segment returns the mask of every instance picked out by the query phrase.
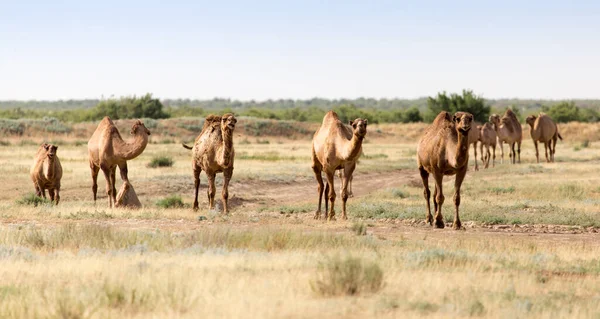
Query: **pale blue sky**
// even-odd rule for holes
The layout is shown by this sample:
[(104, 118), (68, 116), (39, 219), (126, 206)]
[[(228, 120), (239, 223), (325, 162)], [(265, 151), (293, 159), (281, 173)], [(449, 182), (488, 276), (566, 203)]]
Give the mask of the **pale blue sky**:
[(432, 95), (443, 90), (453, 92), (468, 88), (489, 98), (517, 97), (524, 98), (600, 98), (600, 1), (214, 1), (61, 1), (0, 1), (0, 99), (50, 99), (93, 98), (151, 93), (160, 98), (200, 98), (227, 97), (235, 99), (302, 98), (323, 97), (327, 98), (384, 97), (411, 98)]

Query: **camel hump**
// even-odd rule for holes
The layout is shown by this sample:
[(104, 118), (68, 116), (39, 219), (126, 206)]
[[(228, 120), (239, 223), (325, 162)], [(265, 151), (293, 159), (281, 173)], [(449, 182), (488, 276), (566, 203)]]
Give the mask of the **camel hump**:
[(339, 121), (339, 117), (335, 111), (331, 110), (325, 114), (323, 121), (325, 123), (326, 121), (337, 120)]
[(436, 117), (433, 122), (433, 124), (437, 124), (447, 122), (452, 122), (452, 116), (449, 112), (445, 111), (441, 111)]
[(205, 121), (202, 130), (201, 134), (202, 133), (208, 129), (212, 127), (218, 126), (221, 120), (221, 116), (210, 114), (205, 119)]

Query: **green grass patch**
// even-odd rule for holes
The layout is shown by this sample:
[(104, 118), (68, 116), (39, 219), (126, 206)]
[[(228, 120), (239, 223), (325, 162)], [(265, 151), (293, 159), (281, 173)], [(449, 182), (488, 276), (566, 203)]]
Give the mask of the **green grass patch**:
[(171, 167), (174, 163), (171, 157), (165, 156), (156, 156), (152, 158), (150, 162), (147, 166), (152, 168), (163, 167)]
[(181, 196), (177, 195), (174, 195), (167, 197), (158, 201), (157, 201), (156, 205), (161, 208), (167, 209), (170, 208), (183, 208), (184, 206)]
[(52, 203), (49, 199), (41, 197), (39, 197), (34, 193), (29, 193), (25, 195), (22, 198), (17, 200), (16, 203), (20, 205), (31, 206), (37, 207), (39, 205), (51, 205)]

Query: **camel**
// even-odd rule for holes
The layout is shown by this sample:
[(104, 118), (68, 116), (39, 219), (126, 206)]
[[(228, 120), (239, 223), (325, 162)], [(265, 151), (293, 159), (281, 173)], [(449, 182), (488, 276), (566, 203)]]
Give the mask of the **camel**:
[(443, 110), (437, 116), (430, 127), (426, 130), (417, 147), (417, 162), (424, 188), (424, 194), (427, 204), (426, 222), (433, 226), (433, 217), (430, 210), (430, 192), (428, 184), (429, 174), (433, 175), (436, 186), (434, 192), (435, 222), (435, 228), (444, 228), (445, 226), (442, 214), (442, 206), (444, 202), (444, 197), (442, 189), (443, 175), (456, 175), (454, 200), (455, 206), (455, 213), (453, 225), (453, 229), (461, 229), (461, 222), (459, 217), (460, 189), (468, 169), (469, 149), (468, 137), (473, 119), (472, 113), (458, 112), (453, 115)]
[[(512, 165), (516, 163), (518, 153), (518, 163), (520, 163), (520, 158), (522, 135), (522, 128), (520, 123), (515, 114), (511, 109), (508, 108), (501, 119), (498, 114), (493, 114), (489, 117), (489, 121), (494, 124), (494, 125), (501, 151), (501, 163), (503, 163), (504, 156), (503, 147), (503, 143), (506, 142), (509, 146), (509, 155)], [(517, 144), (517, 152), (515, 152), (515, 144)]]
[(48, 189), (48, 191), (51, 201), (58, 205), (60, 198), (60, 192), (62, 173), (62, 167), (59, 159), (56, 153), (58, 146), (50, 144), (44, 143), (39, 147), (35, 157), (34, 162), (30, 170), (30, 176), (33, 182), (37, 197), (46, 198), (45, 190)]
[[(492, 167), (495, 167), (495, 154), (497, 141), (497, 137), (496, 132), (492, 123), (486, 122), (485, 124), (477, 127), (480, 132), (480, 142), (481, 159), (486, 170), (489, 166), (490, 155), (490, 148), (492, 148), (493, 154), (492, 163)], [(485, 147), (485, 153), (483, 148)]]
[(546, 162), (554, 162), (554, 156), (556, 148), (556, 142), (559, 137), (562, 141), (562, 136), (558, 133), (558, 129), (556, 125), (549, 116), (544, 113), (539, 113), (539, 116), (531, 115), (526, 118), (526, 122), (530, 127), (530, 134), (535, 147), (537, 163), (539, 163), (539, 159), (538, 142), (544, 143)]
[(97, 194), (97, 179), (99, 170), (102, 170), (105, 175), (109, 206), (110, 209), (117, 203), (115, 183), (116, 167), (119, 167), (121, 178), (124, 182), (129, 182), (128, 177), (127, 161), (135, 158), (141, 154), (145, 149), (148, 143), (150, 132), (139, 119), (132, 126), (130, 133), (135, 138), (131, 141), (127, 142), (123, 140), (117, 128), (109, 117), (105, 117), (99, 124), (97, 128), (88, 142), (89, 163), (91, 171), (93, 184), (92, 187), (94, 202), (96, 202)]
[[(324, 171), (327, 179), (327, 188), (325, 204), (325, 218), (328, 220), (335, 220), (334, 204), (336, 196), (334, 188), (334, 175), (336, 170), (343, 169), (342, 190), (342, 218), (347, 219), (346, 203), (349, 196), (348, 191), (348, 185), (354, 171), (362, 150), (362, 143), (367, 132), (368, 119), (364, 119), (358, 118), (350, 122), (351, 130), (342, 123), (337, 115), (334, 111), (330, 111), (325, 114), (321, 127), (314, 134), (312, 146), (312, 168), (318, 183), (319, 203), (314, 218), (319, 220), (321, 212), (321, 207), (324, 185), (321, 174)], [(332, 207), (327, 209), (328, 199)]]
[(237, 120), (232, 113), (227, 113), (222, 116), (210, 115), (206, 118), (201, 132), (196, 139), (193, 147), (182, 144), (186, 149), (192, 149), (192, 163), (195, 186), (195, 191), (193, 209), (198, 211), (198, 194), (200, 182), (200, 174), (203, 169), (208, 177), (208, 188), (207, 192), (209, 205), (209, 209), (214, 209), (214, 201), (216, 189), (215, 184), (215, 179), (216, 173), (223, 173), (224, 178), (222, 194), (222, 201), (224, 213), (228, 215), (228, 186), (233, 173), (235, 156), (233, 142), (233, 133)]
[[(468, 137), (469, 145), (473, 144), (474, 158), (475, 164), (474, 168), (475, 172), (479, 170), (477, 160), (477, 145), (480, 139), (479, 130), (469, 130), (469, 135)], [(480, 124), (476, 122), (475, 122), (471, 125), (476, 126)]]

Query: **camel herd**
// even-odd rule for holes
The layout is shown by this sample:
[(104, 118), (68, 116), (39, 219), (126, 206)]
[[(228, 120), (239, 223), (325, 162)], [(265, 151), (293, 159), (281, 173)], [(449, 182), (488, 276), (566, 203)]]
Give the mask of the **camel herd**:
[[(439, 228), (444, 228), (442, 209), (444, 201), (442, 182), (444, 175), (456, 175), (454, 200), (455, 210), (453, 228), (460, 229), (461, 224), (459, 216), (460, 190), (468, 168), (469, 148), (473, 144), (475, 159), (474, 169), (478, 171), (477, 156), (477, 143), (480, 143), (481, 158), (484, 168), (489, 168), (490, 157), (494, 167), (496, 146), (499, 142), (503, 161), (503, 142), (508, 144), (511, 163), (519, 163), (522, 138), (521, 124), (513, 111), (509, 109), (501, 116), (492, 114), (484, 125), (475, 124), (472, 113), (458, 112), (453, 115), (445, 111), (440, 112), (430, 126), (425, 131), (417, 146), (417, 162), (424, 189), (424, 195), (427, 205), (426, 222)], [(334, 186), (335, 171), (339, 171), (341, 182), (342, 218), (347, 219), (346, 203), (351, 194), (352, 176), (362, 152), (362, 145), (367, 132), (367, 119), (358, 118), (345, 125), (333, 110), (325, 114), (322, 124), (314, 135), (312, 143), (312, 168), (318, 184), (318, 208), (313, 218), (320, 219), (323, 195), (325, 195), (325, 220), (335, 220), (334, 204), (336, 197)], [(97, 195), (97, 179), (100, 169), (104, 173), (109, 207), (130, 206), (137, 207), (141, 206), (128, 179), (127, 161), (136, 158), (145, 150), (151, 133), (139, 119), (134, 123), (130, 133), (135, 137), (130, 141), (124, 141), (110, 117), (104, 117), (88, 142), (89, 163), (92, 177), (92, 192), (95, 203)], [(210, 115), (206, 118), (201, 132), (196, 139), (193, 146), (183, 145), (186, 149), (192, 149), (192, 164), (195, 188), (193, 209), (198, 210), (198, 196), (201, 170), (206, 173), (208, 180), (208, 209), (215, 209), (215, 175), (222, 172), (224, 176), (222, 199), (224, 213), (228, 214), (228, 186), (232, 176), (234, 159), (233, 133), (237, 120), (233, 114), (227, 113), (222, 116)], [(45, 189), (49, 192), (50, 198), (55, 204), (59, 204), (62, 173), (62, 167), (57, 154), (58, 146), (44, 143), (38, 148), (30, 173), (37, 196), (46, 198)], [(544, 143), (547, 162), (553, 162), (557, 139), (562, 139), (556, 125), (548, 115), (540, 112), (539, 116), (530, 115), (526, 120), (536, 151), (536, 159), (539, 164), (538, 143)], [(435, 185), (433, 197), (435, 215), (431, 214), (430, 202), (429, 175), (433, 175)], [(123, 181), (121, 191), (117, 194), (115, 184), (117, 166)], [(324, 172), (327, 184), (322, 181)]]

